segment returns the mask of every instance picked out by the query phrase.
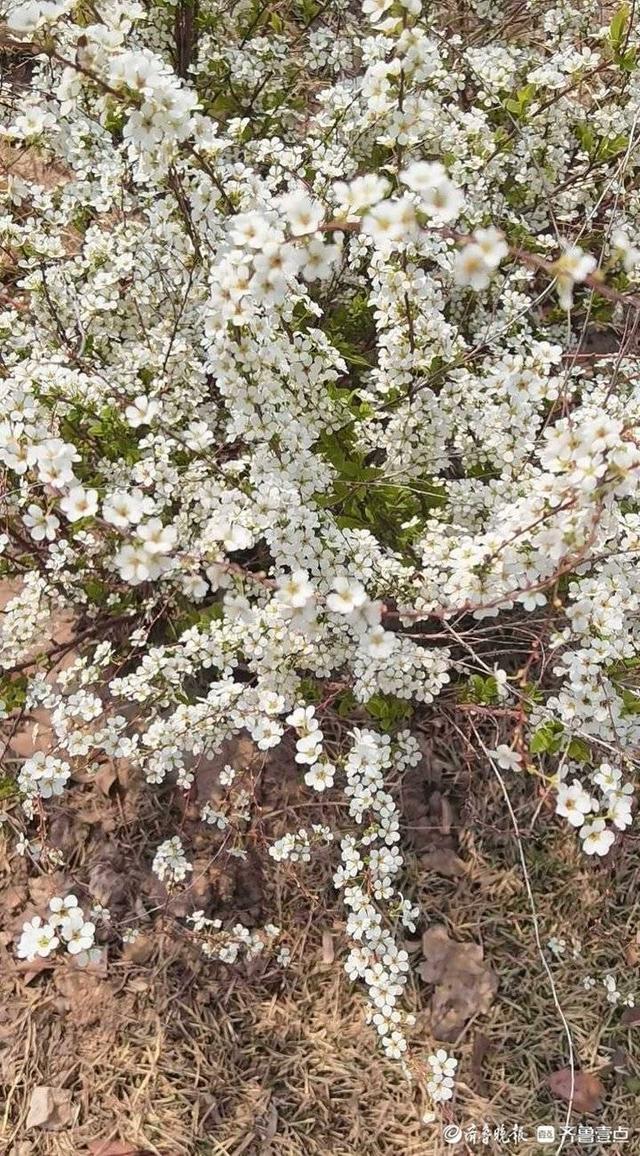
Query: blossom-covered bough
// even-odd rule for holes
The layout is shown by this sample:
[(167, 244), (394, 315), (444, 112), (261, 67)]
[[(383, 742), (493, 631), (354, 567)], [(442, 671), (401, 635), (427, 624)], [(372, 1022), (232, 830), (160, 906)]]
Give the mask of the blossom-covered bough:
[[(292, 737), (305, 786), (343, 798), (343, 825), (306, 824), (270, 845), (273, 860), (308, 861), (320, 846), (340, 848), (334, 876), (347, 907), (348, 973), (368, 986), (370, 1017), (389, 1057), (402, 1058), (407, 1046), (401, 998), (409, 967), (400, 929), (415, 929), (420, 913), (403, 893), (398, 777), (421, 758), (409, 712), (471, 712), (494, 736), (487, 751), (498, 773), (529, 770), (557, 788), (557, 812), (578, 830), (585, 853), (603, 855), (631, 820), (633, 755), (638, 742), (640, 394), (640, 226), (637, 37), (628, 5), (603, 27), (593, 0), (535, 0), (535, 24), (511, 17), (509, 4), (432, 5), (413, 0), (259, 3), (137, 3), (133, 0), (26, 0), (7, 11), (2, 53), (23, 68), (20, 81), (3, 89), (1, 360), (2, 574), (11, 587), (0, 634), (6, 708), (47, 709), (56, 739), (52, 750), (25, 760), (17, 779), (24, 816), (46, 833), (47, 800), (102, 758), (125, 758), (154, 784), (169, 780), (189, 792), (200, 760), (244, 732), (264, 752)], [(228, 960), (269, 945), (277, 930), (224, 929), (201, 910), (191, 920), (212, 954)], [(47, 676), (61, 648), (40, 643), (49, 618), (62, 612), (73, 621), (76, 660), (56, 677)], [(190, 853), (177, 832), (156, 850), (155, 869), (166, 882), (188, 879)], [(204, 808), (202, 820), (225, 828), (251, 801), (223, 803), (236, 771), (225, 766), (217, 809)], [(436, 1100), (450, 1098), (454, 1062), (440, 1051), (430, 1061), (429, 1086)], [(51, 179), (25, 178), (21, 160), (36, 156), (51, 165)], [(23, 949), (57, 938), (55, 921), (48, 936), (25, 931)]]

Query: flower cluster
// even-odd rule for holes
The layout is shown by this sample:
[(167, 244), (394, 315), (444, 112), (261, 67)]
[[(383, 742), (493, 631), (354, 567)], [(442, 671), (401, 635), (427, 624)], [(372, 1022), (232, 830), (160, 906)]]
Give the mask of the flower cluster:
[(165, 841), (158, 847), (152, 865), (153, 872), (161, 881), (165, 881), (169, 887), (185, 880), (189, 872), (193, 872), (193, 866), (187, 859), (180, 837), (176, 835)]
[(565, 764), (558, 774), (559, 783), (557, 790), (556, 813), (565, 818), (567, 822), (578, 829), (583, 849), (589, 855), (605, 856), (615, 840), (615, 829), (623, 830), (632, 823), (632, 798), (634, 789), (632, 783), (622, 783), (623, 771), (607, 763), (602, 763), (590, 775), (590, 783), (599, 793), (599, 798), (589, 792), (578, 777), (569, 778), (571, 771), (569, 764)]
[(223, 929), (222, 920), (206, 918), (203, 911), (195, 911), (188, 919), (197, 935), (201, 950), (207, 958), (214, 958), (229, 964), (234, 964), (242, 952), (247, 960), (255, 959), (266, 950), (272, 947), (281, 935), (281, 929), (272, 924), (267, 924), (263, 929), (250, 930), (241, 923), (237, 923), (229, 929)]
[(449, 1055), (445, 1049), (438, 1049), (435, 1053), (429, 1056), (427, 1060), (429, 1071), (427, 1089), (434, 1103), (444, 1102), (452, 1098), (453, 1094), (455, 1076), (458, 1062), (456, 1058)]
[(75, 895), (70, 894), (65, 897), (56, 896), (49, 901), (49, 916), (45, 921), (39, 916), (34, 916), (29, 922), (25, 922), (16, 950), (19, 958), (29, 961), (48, 958), (59, 949), (65, 949), (81, 967), (99, 957), (100, 949), (94, 948), (95, 924), (86, 919)]

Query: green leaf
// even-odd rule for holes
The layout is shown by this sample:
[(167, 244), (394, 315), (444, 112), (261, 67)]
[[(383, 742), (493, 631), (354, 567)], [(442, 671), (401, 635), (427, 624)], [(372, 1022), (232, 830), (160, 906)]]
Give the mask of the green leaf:
[(12, 797), (19, 793), (15, 780), (8, 776), (0, 776), (0, 801), (3, 801)]
[(636, 694), (627, 688), (623, 688), (622, 692), (623, 708), (623, 716), (640, 714), (640, 697)]
[(628, 3), (623, 3), (614, 14), (611, 20), (609, 28), (609, 36), (610, 42), (615, 52), (618, 52), (623, 42), (626, 32), (630, 12)]
[(26, 698), (27, 680), (27, 675), (20, 675), (12, 678), (10, 676), (0, 679), (0, 701), (7, 713), (24, 706)]
[(570, 758), (580, 763), (588, 763), (591, 758), (591, 752), (587, 743), (580, 739), (576, 738), (571, 740), (567, 749), (567, 753)]
[(484, 677), (480, 675), (474, 675), (469, 678), (467, 685), (463, 690), (466, 697), (466, 701), (484, 705), (490, 705), (498, 703), (500, 699), (497, 682), (494, 676), (490, 676)]
[(370, 698), (365, 705), (369, 715), (374, 718), (382, 730), (391, 730), (399, 723), (407, 719), (412, 713), (412, 709), (408, 701), (400, 699), (390, 694), (378, 693)]
[(340, 717), (347, 718), (351, 715), (357, 706), (357, 702), (351, 691), (346, 691), (335, 700), (335, 709)]
[(529, 743), (529, 749), (531, 754), (540, 754), (545, 753), (554, 754), (558, 752), (562, 744), (562, 738), (564, 731), (562, 724), (556, 721), (550, 721), (539, 727), (534, 733)]
[(314, 704), (320, 702), (323, 696), (320, 684), (315, 680), (311, 678), (304, 678), (300, 680), (299, 689), (300, 693), (306, 704)]

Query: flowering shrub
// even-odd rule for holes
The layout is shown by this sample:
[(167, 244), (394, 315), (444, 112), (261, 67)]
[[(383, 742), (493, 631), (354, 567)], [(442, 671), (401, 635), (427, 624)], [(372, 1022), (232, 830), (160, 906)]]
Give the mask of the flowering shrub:
[[(596, 0), (537, 2), (536, 28), (509, 17), (509, 6), (473, 0), (460, 16), (413, 0), (364, 0), (362, 11), (342, 0), (325, 9), (311, 0), (269, 5), (105, 0), (97, 8), (69, 0), (26, 0), (8, 10), (4, 49), (29, 65), (30, 82), (5, 99), (3, 140), (10, 161), (2, 199), (2, 575), (14, 585), (2, 617), (0, 649), (6, 710), (43, 708), (50, 716), (56, 748), (25, 760), (16, 780), (26, 819), (46, 828), (47, 802), (105, 759), (126, 759), (153, 786), (168, 781), (189, 793), (201, 761), (243, 732), (264, 752), (292, 739), (304, 787), (345, 802), (335, 826), (308, 824), (271, 843), (271, 859), (306, 863), (320, 846), (340, 848), (334, 876), (347, 908), (348, 974), (368, 987), (368, 1013), (390, 1058), (407, 1048), (401, 998), (410, 966), (397, 931), (416, 928), (420, 912), (401, 890), (400, 775), (421, 758), (411, 715), (432, 716), (443, 702), (473, 718), (479, 753), (501, 776), (530, 771), (557, 789), (557, 814), (578, 832), (585, 853), (603, 855), (632, 819), (632, 752), (639, 743), (640, 464), (637, 330), (640, 266), (637, 36), (625, 4), (601, 27)], [(228, 960), (265, 949), (279, 929), (222, 928), (199, 909), (191, 919), (209, 954)], [(225, 765), (216, 804), (204, 807), (201, 820), (231, 834), (224, 853), (242, 855), (242, 833), (252, 802), (232, 787), (237, 768)], [(178, 832), (155, 850), (154, 871), (171, 886), (184, 884), (194, 869)], [(53, 676), (61, 646), (41, 644), (52, 614), (72, 619), (76, 661)], [(429, 1060), (433, 1099), (449, 1099), (455, 1062), (442, 1050)], [(22, 938), (20, 954), (51, 951), (59, 926), (52, 920)], [(36, 154), (58, 175), (42, 184), (12, 172), (12, 162)]]

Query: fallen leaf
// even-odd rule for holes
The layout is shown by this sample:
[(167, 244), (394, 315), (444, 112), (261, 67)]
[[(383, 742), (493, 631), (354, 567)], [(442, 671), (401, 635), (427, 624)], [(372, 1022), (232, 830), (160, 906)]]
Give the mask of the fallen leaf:
[(100, 766), (99, 770), (93, 775), (93, 780), (98, 788), (104, 796), (108, 797), (112, 787), (117, 781), (117, 773), (112, 763), (109, 761)]
[(20, 960), (14, 961), (14, 966), (17, 973), (19, 973), (24, 983), (28, 984), (44, 971), (52, 970), (54, 966), (54, 961), (50, 959), (41, 958), (37, 958), (33, 960)]
[(93, 864), (90, 870), (88, 887), (93, 898), (103, 905), (111, 909), (123, 907), (127, 904), (136, 887), (136, 880), (131, 873), (126, 871), (124, 860), (110, 845), (104, 849), (101, 856)]
[(553, 1095), (570, 1103), (575, 1111), (580, 1114), (591, 1114), (595, 1112), (601, 1107), (604, 1090), (601, 1080), (595, 1073), (580, 1071), (575, 1071), (572, 1078), (572, 1070), (567, 1067), (554, 1072), (547, 1080), (548, 1087)]
[(24, 887), (10, 886), (3, 890), (3, 905), (10, 914), (21, 908), (25, 905), (26, 895)]
[(74, 1024), (80, 1028), (85, 1028), (103, 1020), (109, 1007), (110, 992), (100, 977), (89, 973), (87, 968), (81, 970), (68, 967), (55, 972), (53, 979), (54, 985), (61, 998), (59, 1002), (60, 1008), (64, 1013), (72, 1012)]
[(124, 944), (122, 954), (123, 958), (128, 962), (140, 965), (147, 963), (153, 953), (155, 945), (152, 937), (141, 933), (133, 940)]
[(460, 943), (450, 939), (444, 926), (438, 925), (425, 931), (422, 938), (422, 948), (425, 960), (417, 969), (423, 981), (436, 986), (430, 1003), (432, 1032), (436, 1039), (446, 1042), (455, 1039), (468, 1020), (477, 1015), (486, 1013), (491, 1006), (498, 987), (498, 979), (493, 971), (483, 960), (483, 948), (475, 943)]
[(88, 1146), (90, 1156), (146, 1156), (149, 1150), (140, 1148), (136, 1145), (116, 1140), (98, 1140), (91, 1142)]
[(640, 1024), (640, 1006), (638, 1007), (626, 1007), (621, 1016), (621, 1024), (631, 1027)]
[(69, 889), (67, 879), (63, 872), (57, 871), (49, 875), (39, 875), (30, 879), (28, 883), (29, 894), (32, 902), (38, 908), (40, 913), (43, 908), (47, 907), (50, 899), (57, 895), (65, 895)]
[(476, 1090), (480, 1096), (487, 1097), (489, 1093), (488, 1086), (482, 1071), (482, 1066), (485, 1059), (491, 1048), (491, 1043), (487, 1036), (478, 1031), (474, 1033), (473, 1045), (471, 1059), (471, 1069)]
[(420, 863), (423, 868), (430, 870), (445, 877), (454, 878), (463, 876), (466, 872), (465, 864), (451, 849), (443, 847), (428, 851), (420, 857)]
[(88, 825), (81, 822), (76, 817), (63, 813), (56, 816), (51, 823), (49, 830), (49, 841), (51, 846), (63, 852), (66, 859), (83, 846), (86, 841), (89, 831)]
[(623, 1072), (628, 1070), (629, 1056), (623, 1047), (616, 1047), (613, 1052), (611, 1058), (611, 1068), (617, 1073)]
[(58, 1131), (71, 1126), (77, 1112), (73, 1109), (71, 1092), (65, 1089), (39, 1085), (32, 1091), (26, 1123), (26, 1129), (39, 1128), (49, 1131)]

